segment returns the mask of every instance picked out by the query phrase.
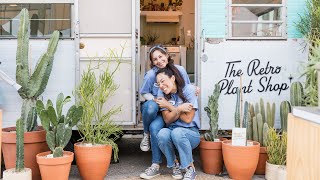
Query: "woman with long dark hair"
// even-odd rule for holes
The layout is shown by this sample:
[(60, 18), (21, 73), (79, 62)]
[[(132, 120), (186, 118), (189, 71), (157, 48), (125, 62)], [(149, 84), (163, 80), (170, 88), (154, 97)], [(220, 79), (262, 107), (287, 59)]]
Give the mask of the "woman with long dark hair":
[[(159, 171), (160, 166), (159, 165), (162, 161), (162, 155), (161, 151), (158, 146), (158, 141), (156, 136), (162, 127), (163, 128), (165, 125), (161, 113), (159, 113), (159, 106), (155, 101), (158, 95), (159, 87), (156, 82), (156, 75), (157, 71), (161, 68), (167, 67), (171, 69), (177, 76), (184, 80), (184, 84), (190, 84), (190, 81), (185, 69), (181, 66), (177, 65), (174, 65), (174, 61), (169, 55), (166, 49), (163, 46), (157, 45), (152, 47), (149, 51), (150, 65), (151, 69), (145, 74), (143, 83), (139, 93), (147, 100), (142, 104), (141, 110), (144, 130), (144, 135), (142, 140), (140, 144), (140, 148), (142, 151), (146, 151), (150, 150), (150, 145), (151, 143), (152, 157), (152, 165), (146, 169), (144, 173), (140, 174), (140, 177), (146, 179), (150, 179), (160, 174)], [(182, 178), (181, 171), (176, 171), (177, 176), (174, 178)], [(177, 163), (177, 167), (179, 166)]]
[[(200, 119), (198, 111), (198, 105), (197, 98), (195, 94), (195, 87), (189, 84), (185, 85), (182, 78), (178, 76), (169, 68), (159, 69), (156, 78), (160, 88), (163, 93), (159, 93), (158, 97), (156, 101), (159, 105), (166, 127), (160, 130), (157, 136), (159, 147), (167, 159), (167, 168), (176, 168), (176, 164), (181, 164), (180, 169), (185, 169), (184, 180), (194, 180), (196, 176), (195, 168), (193, 162), (192, 150), (198, 146), (200, 142), (200, 135), (199, 131), (200, 125)], [(176, 156), (175, 149), (178, 151), (179, 157), (179, 161)]]

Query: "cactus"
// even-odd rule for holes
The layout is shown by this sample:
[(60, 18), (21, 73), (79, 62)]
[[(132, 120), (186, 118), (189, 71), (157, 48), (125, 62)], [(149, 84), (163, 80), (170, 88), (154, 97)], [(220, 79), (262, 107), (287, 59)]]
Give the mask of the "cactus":
[(261, 97), (260, 100), (260, 113), (262, 116), (263, 123), (266, 122), (266, 117), (264, 103), (264, 101)]
[(292, 106), (302, 106), (303, 104), (303, 87), (301, 83), (302, 82), (294, 82), (291, 84), (290, 91), (290, 101)]
[(247, 123), (248, 123), (250, 117), (249, 112), (250, 114), (249, 109), (249, 103), (246, 101), (245, 100), (244, 107), (244, 112), (242, 124), (242, 127), (245, 128), (247, 127)]
[(269, 128), (267, 123), (264, 123), (263, 126), (263, 134), (262, 132), (263, 136), (263, 142), (262, 146), (265, 147), (266, 147), (267, 143), (268, 130)]
[(253, 117), (253, 141), (257, 141), (258, 142), (259, 141), (258, 136), (258, 131), (257, 118), (255, 117)]
[(207, 114), (210, 120), (210, 132), (205, 133), (204, 136), (205, 140), (208, 141), (212, 141), (217, 137), (218, 131), (218, 121), (219, 117), (218, 106), (218, 102), (220, 94), (220, 88), (219, 84), (215, 84), (215, 89), (214, 87), (213, 95), (209, 96), (208, 105), (208, 106), (203, 109), (207, 112)]
[(257, 104), (256, 102), (254, 110), (254, 114), (256, 115), (261, 112), (260, 111), (260, 110), (258, 102)]
[(50, 39), (49, 44), (47, 50), (40, 58), (37, 64), (33, 73), (29, 72), (28, 51), (29, 53), (29, 17), (27, 9), (22, 9), (20, 15), (20, 24), (18, 34), (18, 42), (16, 60), (16, 77), (17, 83), (23, 86), (18, 90), (19, 94), (23, 100), (22, 110), (21, 114), (21, 118), (24, 122), (24, 131), (33, 131), (37, 126), (37, 113), (35, 108), (37, 99), (44, 91), (48, 82), (49, 77), (52, 69), (54, 53), (55, 53), (58, 44), (59, 36), (59, 31), (54, 31)]
[(83, 112), (82, 106), (78, 107), (74, 105), (70, 107), (68, 111), (66, 116), (62, 115), (62, 111), (63, 105), (70, 101), (70, 96), (65, 97), (61, 92), (57, 97), (56, 106), (56, 111), (54, 108), (52, 102), (48, 100), (46, 107), (43, 102), (39, 99), (36, 103), (37, 111), (39, 115), (42, 125), (46, 132), (46, 137), (47, 143), (49, 147), (53, 154), (53, 157), (63, 157), (63, 148), (66, 146), (70, 139), (72, 134), (72, 127), (76, 125), (82, 116)]
[(253, 124), (252, 126), (253, 121), (252, 123), (252, 118), (250, 112), (248, 114), (248, 119), (246, 128), (247, 136), (248, 141), (249, 140), (253, 140)]
[(281, 101), (280, 108), (280, 114), (281, 126), (282, 130), (286, 132), (287, 130), (287, 123), (288, 113), (292, 112), (291, 111), (291, 106), (289, 102), (287, 101), (283, 101), (282, 103)]
[(258, 138), (260, 144), (264, 143), (263, 142), (263, 123), (262, 116), (261, 114), (257, 114), (257, 124)]
[(240, 91), (241, 90), (237, 89), (237, 99), (236, 103), (235, 116), (234, 115), (235, 121), (235, 127), (239, 128), (240, 126)]
[(24, 121), (22, 119), (18, 119), (16, 122), (16, 166), (15, 171), (17, 172), (21, 172), (24, 168)]
[(269, 102), (267, 104), (267, 122), (268, 126), (272, 128), (273, 126), (274, 128), (275, 116), (275, 103), (272, 104), (272, 108)]

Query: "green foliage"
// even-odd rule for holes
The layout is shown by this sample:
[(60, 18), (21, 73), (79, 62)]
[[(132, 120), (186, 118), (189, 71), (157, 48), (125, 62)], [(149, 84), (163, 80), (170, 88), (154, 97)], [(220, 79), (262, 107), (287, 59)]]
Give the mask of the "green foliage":
[(219, 117), (218, 104), (220, 93), (220, 88), (219, 84), (215, 84), (215, 87), (213, 93), (209, 98), (208, 102), (208, 106), (203, 109), (207, 112), (207, 114), (210, 120), (210, 131), (204, 134), (204, 137), (206, 141), (215, 141), (213, 140), (217, 137), (218, 131), (218, 121)]
[(240, 126), (240, 91), (241, 90), (237, 89), (237, 98), (235, 112), (234, 118), (235, 122), (235, 127), (239, 128)]
[(283, 131), (287, 131), (287, 123), (288, 113), (291, 113), (291, 107), (290, 102), (286, 101), (282, 101), (280, 105), (280, 113), (281, 127)]
[(279, 135), (274, 128), (269, 128), (267, 135), (266, 142), (266, 146), (268, 157), (268, 161), (270, 164), (279, 165), (286, 165), (286, 160), (287, 142), (287, 133), (285, 132), (283, 132), (282, 136)]
[[(112, 119), (113, 116), (121, 112), (121, 106), (108, 108), (107, 111), (105, 105), (109, 102), (110, 98), (114, 95), (118, 88), (118, 86), (115, 81), (114, 78), (115, 73), (119, 68), (122, 58), (124, 47), (122, 47), (122, 51), (119, 56), (114, 50), (110, 50), (105, 59), (99, 59), (97, 66), (93, 67), (91, 63), (87, 69), (82, 73), (82, 77), (80, 81), (79, 85), (76, 90), (76, 94), (78, 98), (78, 104), (82, 106), (84, 110), (84, 114), (79, 123), (77, 127), (80, 132), (81, 132), (82, 140), (87, 143), (98, 144), (107, 144), (113, 146), (114, 158), (116, 161), (118, 158), (118, 146), (114, 141), (119, 138), (122, 133), (122, 128), (116, 125)], [(111, 61), (115, 63), (116, 67), (112, 70), (110, 66)], [(100, 74), (97, 80), (95, 72), (99, 72)], [(102, 71), (102, 67), (107, 67)]]
[(44, 129), (46, 130), (46, 137), (47, 143), (49, 147), (53, 154), (53, 157), (63, 157), (63, 148), (66, 146), (70, 139), (72, 134), (72, 127), (76, 125), (82, 116), (83, 114), (83, 110), (82, 106), (72, 105), (68, 111), (66, 116), (62, 115), (62, 109), (65, 104), (71, 100), (70, 96), (65, 97), (61, 92), (57, 97), (56, 104), (56, 111), (54, 108), (51, 100), (48, 100), (47, 104), (45, 109), (44, 103), (39, 99), (36, 104), (40, 119)]

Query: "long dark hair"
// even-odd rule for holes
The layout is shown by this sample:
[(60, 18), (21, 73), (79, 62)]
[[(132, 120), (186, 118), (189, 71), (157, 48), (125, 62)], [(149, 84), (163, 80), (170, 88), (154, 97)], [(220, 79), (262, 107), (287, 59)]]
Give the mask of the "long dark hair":
[[(185, 81), (184, 80), (181, 76), (179, 71), (177, 69), (173, 64), (171, 65), (167, 64), (169, 65), (165, 68), (159, 69), (156, 74), (156, 76), (161, 73), (163, 73), (169, 77), (170, 79), (174, 74), (175, 78), (175, 82), (177, 87), (177, 92), (178, 96), (182, 99), (183, 102), (188, 102), (186, 98), (183, 94), (183, 89), (185, 85)], [(168, 100), (171, 98), (170, 94), (164, 94), (165, 99)], [(176, 72), (175, 70), (171, 69), (172, 67), (178, 71)]]
[(162, 54), (167, 55), (168, 55), (168, 64), (174, 64), (174, 60), (172, 58), (168, 53), (165, 47), (164, 47), (160, 45), (156, 45), (152, 47), (151, 47), (149, 51), (150, 51), (149, 54), (150, 66), (151, 70), (155, 65), (153, 65), (152, 56), (153, 52), (157, 50), (161, 52)]

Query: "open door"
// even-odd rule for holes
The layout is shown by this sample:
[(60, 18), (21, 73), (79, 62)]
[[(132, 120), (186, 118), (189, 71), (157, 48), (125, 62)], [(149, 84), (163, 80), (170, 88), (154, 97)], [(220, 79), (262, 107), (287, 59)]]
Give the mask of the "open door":
[[(137, 39), (135, 24), (135, 11), (136, 1), (116, 1), (94, 0), (90, 1), (79, 1), (80, 42), (83, 48), (80, 50), (78, 70), (77, 74), (80, 80), (82, 72), (88, 67), (89, 63), (97, 64), (99, 59), (103, 59), (108, 50), (111, 49), (116, 51), (119, 56), (123, 49), (122, 58), (122, 62), (119, 70), (116, 74), (115, 79), (119, 87), (116, 93), (105, 106), (105, 110), (111, 107), (122, 105), (122, 112), (116, 117), (113, 118), (116, 123), (120, 125), (136, 125), (136, 97), (135, 74), (136, 44), (136, 37)], [(111, 66), (116, 64), (111, 63)]]

